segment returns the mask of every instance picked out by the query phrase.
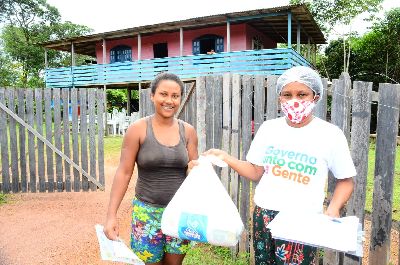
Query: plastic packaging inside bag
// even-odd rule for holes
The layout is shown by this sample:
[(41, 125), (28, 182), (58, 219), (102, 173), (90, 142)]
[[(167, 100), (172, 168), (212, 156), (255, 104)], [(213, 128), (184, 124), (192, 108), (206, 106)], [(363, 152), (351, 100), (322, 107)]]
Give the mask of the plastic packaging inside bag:
[(220, 246), (232, 246), (236, 245), (243, 230), (243, 223), (236, 207), (214, 170), (213, 165), (226, 166), (225, 162), (213, 156), (200, 156), (199, 160), (199, 165), (193, 168), (166, 208), (162, 217), (161, 226), (163, 233), (171, 236), (195, 241), (204, 242)]

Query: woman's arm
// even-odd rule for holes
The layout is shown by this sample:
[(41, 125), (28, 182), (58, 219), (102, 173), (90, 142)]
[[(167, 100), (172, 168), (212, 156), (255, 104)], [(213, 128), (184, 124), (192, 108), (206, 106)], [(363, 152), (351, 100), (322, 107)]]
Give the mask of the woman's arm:
[(119, 231), (118, 232), (117, 212), (121, 202), (125, 194), (127, 189), (133, 172), (137, 154), (140, 144), (139, 140), (140, 138), (141, 125), (142, 121), (138, 121), (129, 127), (124, 137), (122, 145), (121, 153), (120, 162), (115, 174), (111, 190), (109, 204), (108, 206), (106, 223), (104, 227), (104, 231), (106, 235), (109, 239), (115, 240), (117, 238)]
[(187, 141), (187, 149), (189, 158), (189, 162), (193, 160), (199, 159), (198, 158), (198, 139), (197, 134), (194, 128), (194, 127), (187, 123), (185, 123), (185, 133)]
[(340, 217), (340, 210), (349, 199), (353, 191), (354, 185), (353, 178), (349, 178), (341, 179), (337, 179), (337, 180), (334, 192), (330, 203), (325, 213), (327, 215), (333, 217)]
[(264, 172), (264, 168), (262, 166), (258, 166), (251, 163), (247, 161), (240, 160), (228, 154), (224, 151), (219, 149), (210, 149), (203, 154), (206, 155), (214, 155), (218, 157), (224, 161), (234, 170), (241, 176), (245, 177), (251, 180), (256, 181), (260, 180)]

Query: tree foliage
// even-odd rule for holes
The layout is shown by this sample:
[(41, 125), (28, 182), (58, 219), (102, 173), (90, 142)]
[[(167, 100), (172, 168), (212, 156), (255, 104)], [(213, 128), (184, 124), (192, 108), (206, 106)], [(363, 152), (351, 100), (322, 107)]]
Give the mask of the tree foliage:
[[(4, 52), (15, 62), (20, 64), (20, 85), (25, 87), (30, 85), (37, 86), (43, 84), (44, 54), (44, 49), (36, 44), (56, 39), (61, 39), (86, 34), (92, 31), (88, 27), (67, 22), (61, 22), (61, 16), (58, 10), (47, 3), (46, 0), (3, 0), (0, 6), (0, 18), (5, 24), (2, 31), (1, 37), (3, 40)], [(48, 55), (49, 67), (57, 67), (65, 64), (66, 55), (60, 52), (49, 50)]]
[[(400, 83), (400, 8), (396, 8), (389, 11), (381, 22), (376, 23), (369, 32), (360, 37), (354, 37), (349, 39), (352, 47), (349, 74), (355, 80), (371, 81), (376, 84), (385, 82), (392, 83)], [(331, 42), (325, 51), (325, 56), (322, 63), (319, 67), (325, 67), (331, 78), (337, 78), (340, 74), (340, 69), (337, 65), (343, 65), (343, 56), (341, 55), (343, 50), (343, 43), (342, 38)]]
[(324, 32), (325, 34), (329, 34), (335, 25), (340, 24), (349, 24), (351, 20), (360, 14), (366, 12), (370, 13), (372, 15), (378, 11), (383, 0), (334, 0), (336, 1), (328, 0), (290, 0), (290, 4), (306, 4), (314, 18)]

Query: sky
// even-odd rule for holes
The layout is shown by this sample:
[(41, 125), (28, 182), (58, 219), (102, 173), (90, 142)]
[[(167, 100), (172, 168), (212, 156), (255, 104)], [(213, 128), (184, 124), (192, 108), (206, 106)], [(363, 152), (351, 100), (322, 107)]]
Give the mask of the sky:
[[(59, 10), (64, 21), (70, 21), (77, 24), (85, 25), (93, 29), (94, 33), (98, 33), (116, 30), (165, 22), (175, 21), (189, 18), (226, 13), (231, 12), (274, 7), (288, 5), (289, 0), (207, 0), (193, 1), (171, 0), (147, 0), (143, 1), (123, 0), (104, 1), (94, 0), (46, 0), (50, 5), (54, 6)], [(365, 15), (354, 20), (351, 26), (339, 26), (334, 29), (333, 36), (339, 36), (355, 30), (361, 34), (367, 32), (369, 24), (362, 20)], [(383, 11), (396, 7), (400, 7), (400, 0), (384, 0), (383, 5)], [(382, 11), (380, 17), (384, 16)]]

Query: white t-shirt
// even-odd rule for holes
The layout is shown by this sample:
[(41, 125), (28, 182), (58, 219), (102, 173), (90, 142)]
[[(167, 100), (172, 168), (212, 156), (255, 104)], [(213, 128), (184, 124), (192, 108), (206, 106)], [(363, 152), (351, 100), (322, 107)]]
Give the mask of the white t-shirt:
[(297, 211), (321, 213), (323, 209), (323, 201), (325, 197), (325, 186), (328, 175), (328, 168), (338, 180), (355, 176), (356, 172), (350, 153), (347, 141), (343, 133), (337, 126), (315, 117), (308, 125), (300, 128), (295, 128), (288, 125), (284, 117), (263, 122), (252, 143), (246, 158), (252, 164), (263, 166), (265, 171), (255, 190), (254, 201), (260, 208), (279, 211)]

